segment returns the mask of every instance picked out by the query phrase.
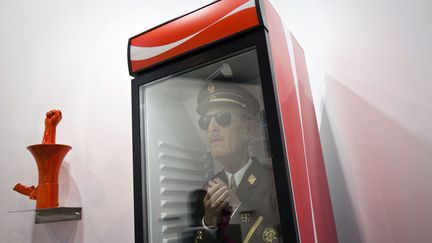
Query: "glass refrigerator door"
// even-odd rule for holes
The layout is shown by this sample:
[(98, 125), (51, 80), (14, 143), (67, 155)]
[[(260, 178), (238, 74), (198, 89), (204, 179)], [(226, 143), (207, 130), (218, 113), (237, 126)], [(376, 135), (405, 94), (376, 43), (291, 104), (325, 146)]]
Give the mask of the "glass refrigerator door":
[[(271, 154), (269, 146), (256, 49), (250, 48), (227, 57), (139, 86), (141, 139), (141, 158), (144, 178), (142, 186), (146, 189), (146, 216), (148, 242), (195, 242), (195, 240), (206, 242), (205, 237), (220, 237), (221, 229), (223, 237), (241, 241), (260, 242), (264, 239), (268, 242), (282, 242), (279, 235), (279, 219), (273, 175)], [(228, 214), (228, 222), (223, 220)]]

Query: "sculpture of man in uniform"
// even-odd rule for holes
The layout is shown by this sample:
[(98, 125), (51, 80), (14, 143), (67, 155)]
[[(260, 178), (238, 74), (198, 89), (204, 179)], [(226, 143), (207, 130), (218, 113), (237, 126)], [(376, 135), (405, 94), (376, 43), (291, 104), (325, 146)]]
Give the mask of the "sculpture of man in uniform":
[(200, 91), (197, 101), (198, 105), (196, 111), (201, 117), (199, 121), (200, 128), (205, 131), (211, 157), (222, 164), (223, 169), (212, 178), (204, 188), (206, 192), (201, 202), (204, 213), (201, 221), (202, 229), (198, 230), (195, 237), (195, 242), (221, 242), (234, 243), (238, 242), (251, 243), (266, 242), (264, 243), (279, 242), (279, 218), (272, 169), (262, 164), (255, 158), (249, 155), (249, 145), (259, 126), (260, 105), (256, 98), (248, 91), (235, 84), (228, 82), (209, 82)]

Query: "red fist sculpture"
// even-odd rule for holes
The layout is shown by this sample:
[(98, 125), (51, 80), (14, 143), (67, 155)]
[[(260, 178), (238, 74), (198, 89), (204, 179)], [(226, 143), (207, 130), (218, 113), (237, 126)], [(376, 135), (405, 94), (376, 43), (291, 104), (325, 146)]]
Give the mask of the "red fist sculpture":
[(70, 151), (71, 147), (67, 145), (55, 144), (56, 131), (56, 127), (62, 118), (62, 114), (60, 110), (53, 110), (46, 113), (44, 134), (43, 135), (42, 144), (32, 145), (27, 147), (32, 154), (36, 161), (39, 175), (38, 186), (30, 186), (32, 187), (25, 186), (19, 183), (15, 185), (14, 190), (24, 195), (28, 195), (30, 199), (36, 200), (36, 209), (45, 208), (54, 208), (58, 206), (58, 179), (60, 167), (63, 160), (67, 153)]
[(56, 127), (61, 120), (62, 118), (62, 114), (60, 110), (52, 110), (46, 113), (45, 124), (45, 128), (43, 137), (42, 144), (55, 144), (56, 131)]

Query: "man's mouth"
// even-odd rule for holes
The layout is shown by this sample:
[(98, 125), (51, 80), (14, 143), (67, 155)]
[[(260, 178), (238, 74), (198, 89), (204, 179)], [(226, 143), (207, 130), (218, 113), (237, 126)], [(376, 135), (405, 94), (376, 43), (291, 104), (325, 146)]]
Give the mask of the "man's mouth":
[(210, 143), (218, 142), (219, 141), (223, 141), (223, 138), (221, 137), (211, 137), (210, 139)]

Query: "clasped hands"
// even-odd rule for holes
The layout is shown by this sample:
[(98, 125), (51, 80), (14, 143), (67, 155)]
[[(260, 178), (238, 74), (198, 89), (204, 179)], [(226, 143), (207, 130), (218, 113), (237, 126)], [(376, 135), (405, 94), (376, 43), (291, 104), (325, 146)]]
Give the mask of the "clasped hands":
[(205, 225), (211, 227), (215, 227), (221, 215), (223, 208), (233, 212), (239, 207), (241, 203), (235, 192), (229, 189), (227, 185), (219, 178), (215, 178), (209, 181), (208, 186), (207, 193), (204, 199), (204, 203), (205, 211), (204, 219)]

